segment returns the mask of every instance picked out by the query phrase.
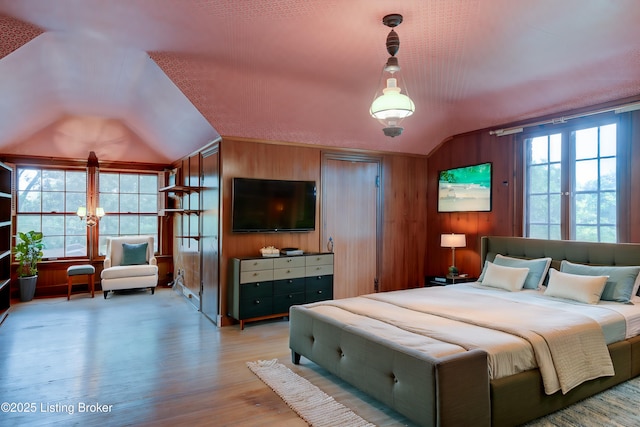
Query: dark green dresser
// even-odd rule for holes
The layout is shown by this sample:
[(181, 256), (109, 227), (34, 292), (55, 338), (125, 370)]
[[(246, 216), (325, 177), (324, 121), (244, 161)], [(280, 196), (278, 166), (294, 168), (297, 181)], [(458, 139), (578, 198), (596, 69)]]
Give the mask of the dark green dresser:
[(309, 303), (333, 298), (333, 253), (317, 253), (292, 256), (284, 256), (269, 258), (233, 258), (230, 262), (230, 270), (228, 287), (229, 316), (239, 321), (242, 330), (245, 322), (288, 316), (289, 309), (292, 305)]

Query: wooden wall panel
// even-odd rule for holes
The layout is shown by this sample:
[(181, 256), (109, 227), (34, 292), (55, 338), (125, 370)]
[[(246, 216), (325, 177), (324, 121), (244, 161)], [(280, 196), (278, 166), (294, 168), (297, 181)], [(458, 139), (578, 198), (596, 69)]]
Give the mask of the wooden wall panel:
[[(515, 223), (514, 190), (517, 176), (514, 170), (514, 151), (515, 138), (511, 136), (500, 137), (492, 136), (486, 131), (458, 136), (444, 143), (430, 155), (428, 162), (428, 203), (427, 216), (428, 220), (427, 271), (428, 275), (444, 275), (451, 264), (451, 250), (440, 246), (440, 235), (444, 233), (465, 233), (468, 246), (456, 250), (456, 265), (461, 272), (476, 276), (480, 273), (480, 261), (479, 257), (480, 237), (486, 235), (513, 235)], [(440, 170), (476, 164), (492, 161), (492, 212), (473, 212), (441, 213), (437, 212), (438, 182), (438, 174)]]
[(383, 159), (383, 223), (381, 261), (381, 275), (379, 285), (380, 291), (386, 291), (423, 286), (425, 273), (427, 253), (427, 238), (429, 226), (427, 215), (428, 162), (426, 157), (414, 157), (395, 155), (386, 155)]
[[(310, 252), (321, 251), (319, 239), (320, 231), (320, 188), (321, 152), (320, 148), (271, 144), (224, 139), (221, 144), (220, 151), (221, 155), (222, 199), (221, 211), (222, 215), (221, 225), (222, 247), (220, 255), (220, 268), (221, 300), (223, 324), (229, 324), (230, 320), (227, 316), (227, 294), (226, 290), (228, 265), (231, 258), (259, 255), (259, 249), (266, 246), (285, 247), (297, 247)], [(231, 233), (231, 225), (232, 177), (241, 177), (275, 179), (308, 180), (316, 181), (318, 190), (315, 232), (287, 233)]]

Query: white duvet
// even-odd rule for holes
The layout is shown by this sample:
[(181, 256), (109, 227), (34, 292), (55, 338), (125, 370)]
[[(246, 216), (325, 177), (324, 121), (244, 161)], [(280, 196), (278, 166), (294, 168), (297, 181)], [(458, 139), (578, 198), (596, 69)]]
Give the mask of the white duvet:
[(539, 367), (547, 395), (562, 389), (564, 394), (581, 383), (590, 379), (614, 374), (606, 344), (621, 340), (637, 332), (640, 307), (615, 303), (588, 305), (544, 296), (535, 291), (507, 292), (472, 284), (441, 287), (423, 288), (366, 295), (361, 297), (322, 302), (308, 305), (309, 309), (337, 319), (351, 326), (363, 329), (407, 347), (427, 352), (436, 358), (474, 348), (484, 349), (489, 354), (489, 371), (491, 378), (498, 378)]

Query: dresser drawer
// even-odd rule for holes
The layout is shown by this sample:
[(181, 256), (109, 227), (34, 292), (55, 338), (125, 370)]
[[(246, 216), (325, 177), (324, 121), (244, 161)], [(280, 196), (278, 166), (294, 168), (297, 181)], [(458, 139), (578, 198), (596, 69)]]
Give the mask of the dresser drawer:
[(305, 285), (305, 298), (307, 303), (325, 300), (333, 298), (333, 278), (332, 274), (327, 276), (313, 277), (306, 278)]
[(277, 295), (273, 297), (273, 313), (289, 313), (289, 308), (293, 305), (305, 304), (305, 292), (298, 292), (296, 293), (292, 293), (281, 295)]
[(304, 266), (300, 267), (295, 267), (279, 269), (275, 269), (273, 272), (273, 279), (278, 280), (290, 278), (301, 278), (305, 277), (306, 270)]
[(266, 316), (272, 314), (273, 310), (273, 296), (268, 296), (266, 297), (260, 297), (241, 299), (239, 306), (239, 315), (240, 319), (250, 318), (255, 317)]
[(306, 266), (329, 265), (333, 265), (333, 254), (319, 254), (317, 255), (310, 255), (306, 256)]
[(273, 268), (278, 269), (296, 267), (305, 267), (305, 257), (301, 256), (294, 257), (288, 257), (278, 258), (273, 260)]
[(271, 296), (273, 293), (273, 282), (269, 281), (270, 282), (259, 282), (243, 284), (240, 287), (240, 299), (257, 298), (267, 296)]
[(305, 285), (305, 278), (294, 278), (292, 279), (286, 279), (278, 280), (273, 282), (273, 295), (280, 295), (300, 292), (304, 293)]
[(271, 269), (269, 270), (242, 271), (241, 270), (240, 277), (240, 284), (255, 282), (264, 282), (273, 280), (274, 272), (275, 270)]
[(249, 271), (262, 270), (273, 269), (274, 265), (274, 260), (267, 258), (265, 259), (248, 259), (240, 261), (240, 270), (244, 272)]
[(315, 276), (332, 275), (333, 273), (333, 266), (334, 265), (331, 264), (327, 265), (319, 265), (307, 266), (306, 269), (305, 276)]

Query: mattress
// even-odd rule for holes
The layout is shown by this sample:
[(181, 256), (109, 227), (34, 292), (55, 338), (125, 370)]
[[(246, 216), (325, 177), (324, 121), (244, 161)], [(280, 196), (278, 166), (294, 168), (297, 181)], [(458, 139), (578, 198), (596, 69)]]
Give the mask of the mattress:
[(476, 324), (475, 319), (462, 320), (455, 314), (451, 317), (425, 312), (421, 309), (422, 305), (430, 305), (436, 295), (446, 292), (449, 299), (453, 295), (459, 299), (461, 307), (471, 307), (474, 300), (485, 299), (489, 296), (497, 301), (510, 301), (522, 307), (522, 314), (541, 309), (539, 319), (546, 322), (551, 313), (556, 317), (585, 317), (600, 325), (604, 341), (608, 344), (636, 335), (640, 332), (640, 304), (626, 304), (607, 302), (591, 305), (545, 296), (540, 291), (530, 290), (511, 292), (486, 287), (476, 283), (468, 283), (445, 287), (423, 288), (367, 295), (359, 297), (324, 302), (308, 305), (309, 309), (336, 319), (351, 327), (367, 331), (411, 349), (426, 352), (435, 357), (441, 357), (474, 349), (482, 349), (488, 353), (490, 378), (494, 379), (508, 376), (539, 367), (537, 357), (542, 360), (529, 341), (521, 336)]

